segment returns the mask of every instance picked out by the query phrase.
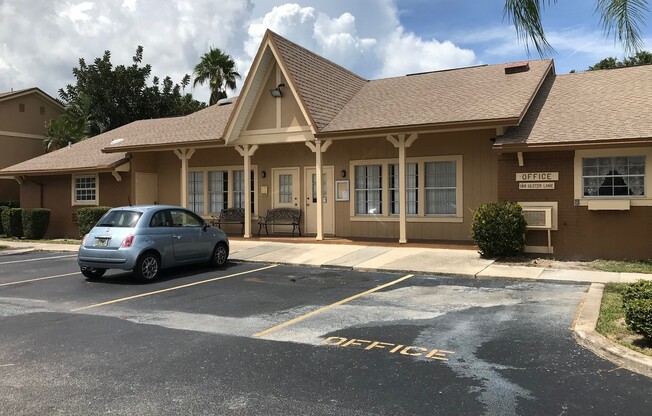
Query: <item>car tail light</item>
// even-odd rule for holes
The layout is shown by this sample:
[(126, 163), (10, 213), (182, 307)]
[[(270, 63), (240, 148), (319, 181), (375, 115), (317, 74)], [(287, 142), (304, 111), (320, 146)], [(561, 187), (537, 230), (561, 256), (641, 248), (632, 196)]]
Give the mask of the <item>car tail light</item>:
[(134, 236), (130, 234), (125, 238), (121, 244), (120, 248), (127, 248), (132, 246), (134, 238)]
[(88, 234), (85, 234), (82, 238), (81, 242), (81, 246), (84, 246), (87, 238), (88, 236)]

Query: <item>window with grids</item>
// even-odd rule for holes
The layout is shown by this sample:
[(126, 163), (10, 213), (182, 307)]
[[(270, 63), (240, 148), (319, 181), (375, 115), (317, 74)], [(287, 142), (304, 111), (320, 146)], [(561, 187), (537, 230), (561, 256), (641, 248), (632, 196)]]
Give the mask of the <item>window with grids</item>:
[(382, 214), (382, 165), (361, 165), (355, 166), (355, 213), (362, 215), (378, 215)]
[(97, 176), (81, 176), (79, 177), (74, 177), (74, 197), (75, 203), (80, 204), (95, 204), (97, 201)]
[(203, 214), (204, 210), (204, 177), (203, 172), (188, 172), (188, 208), (194, 212), (201, 214)]
[(209, 209), (209, 214), (216, 214), (221, 212), (221, 210), (228, 207), (228, 171), (208, 171), (208, 187)]
[[(418, 163), (406, 163), (406, 174), (407, 182), (406, 186), (407, 196), (406, 194), (407, 215), (416, 215), (418, 212)], [(390, 214), (395, 215), (400, 214), (400, 200), (399, 183), (400, 179), (399, 172), (399, 164), (389, 164), (389, 206)]]
[[(233, 174), (233, 207), (238, 208), (244, 208), (245, 201), (244, 200), (244, 170), (237, 170), (232, 172)], [(254, 198), (255, 192), (254, 175), (254, 171), (251, 171), (250, 177), (251, 185), (251, 212), (255, 214), (255, 207)]]
[(457, 212), (457, 203), (456, 198), (457, 194), (456, 179), (456, 161), (443, 161), (441, 162), (425, 162), (425, 213), (428, 215), (455, 215)]
[(635, 196), (645, 196), (645, 169), (646, 157), (642, 156), (635, 156), (595, 157), (582, 159), (582, 175), (583, 197), (596, 197)]

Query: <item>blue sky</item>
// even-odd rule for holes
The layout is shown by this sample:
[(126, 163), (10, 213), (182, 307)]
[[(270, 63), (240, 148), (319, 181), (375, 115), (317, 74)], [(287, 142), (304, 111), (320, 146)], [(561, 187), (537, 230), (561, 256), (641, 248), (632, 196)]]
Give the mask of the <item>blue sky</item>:
[[(37, 86), (56, 97), (59, 88), (74, 82), (71, 72), (81, 56), (90, 62), (110, 49), (113, 64), (130, 64), (137, 45), (144, 46), (144, 62), (152, 65), (154, 76), (170, 75), (176, 83), (186, 74), (190, 74), (203, 53), (211, 46), (217, 46), (233, 57), (241, 74), (246, 76), (265, 29), (269, 28), (313, 51), (369, 79), (466, 66), (537, 59), (536, 50), (528, 57), (525, 46), (519, 43), (514, 29), (503, 17), (504, 0), (297, 0), (29, 0), (1, 0), (0, 6), (0, 92)], [(623, 57), (622, 47), (603, 34), (595, 10), (595, 0), (565, 0), (547, 7), (543, 15), (546, 34), (558, 53), (554, 56), (557, 73), (568, 73), (571, 69), (584, 70), (607, 56)], [(652, 50), (652, 25), (644, 28), (644, 49)], [(208, 87), (198, 87), (192, 91), (196, 98), (207, 101)]]

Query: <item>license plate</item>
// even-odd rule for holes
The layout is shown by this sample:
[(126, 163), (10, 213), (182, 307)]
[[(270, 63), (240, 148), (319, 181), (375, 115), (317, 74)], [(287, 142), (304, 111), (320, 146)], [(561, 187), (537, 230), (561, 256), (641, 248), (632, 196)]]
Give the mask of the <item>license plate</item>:
[(104, 239), (96, 238), (95, 245), (97, 247), (107, 247), (109, 239)]

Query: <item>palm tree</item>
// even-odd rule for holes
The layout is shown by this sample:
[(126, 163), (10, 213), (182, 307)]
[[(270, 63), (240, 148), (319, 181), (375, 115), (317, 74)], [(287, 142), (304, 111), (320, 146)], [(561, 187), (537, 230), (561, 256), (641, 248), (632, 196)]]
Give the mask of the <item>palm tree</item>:
[[(613, 33), (614, 37), (623, 44), (625, 51), (629, 53), (639, 51), (642, 46), (640, 27), (644, 26), (649, 9), (647, 0), (596, 0), (596, 12), (600, 14), (602, 26), (608, 37)], [(529, 43), (531, 42), (539, 54), (543, 56), (554, 52), (554, 48), (550, 44), (546, 38), (541, 20), (541, 13), (545, 6), (558, 1), (556, 0), (505, 0), (504, 14), (507, 19), (513, 22), (516, 28), (518, 38), (524, 43), (529, 54)]]
[(203, 85), (204, 83), (208, 82), (211, 92), (209, 105), (214, 105), (220, 98), (226, 98), (226, 89), (235, 90), (236, 86), (236, 80), (241, 78), (240, 74), (235, 70), (235, 63), (229, 55), (224, 53), (218, 48), (211, 47), (201, 58), (200, 62), (195, 67), (193, 73), (195, 77), (193, 87), (199, 84)]

